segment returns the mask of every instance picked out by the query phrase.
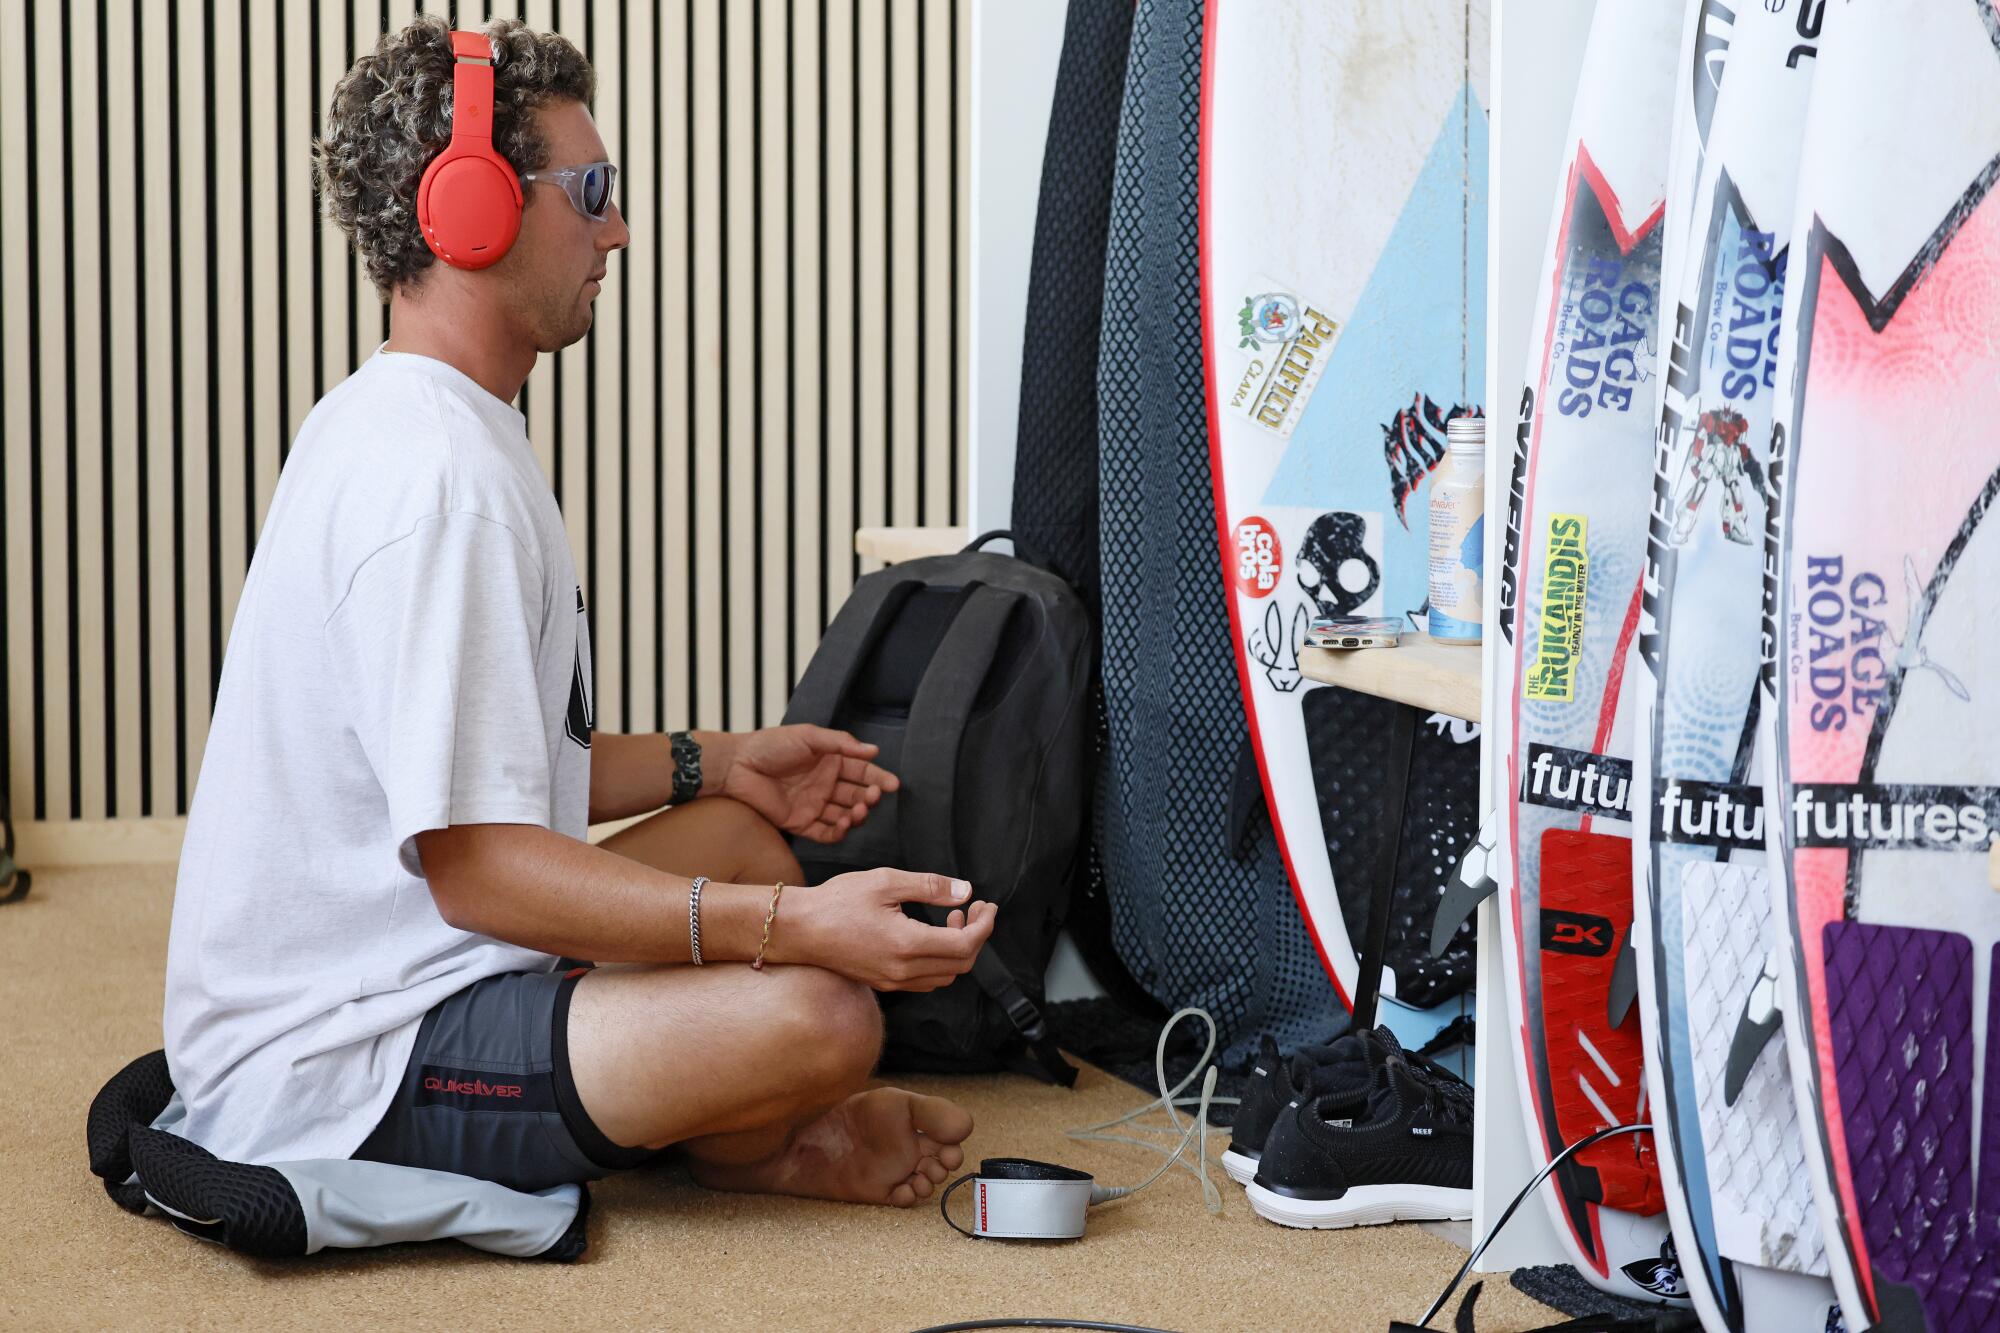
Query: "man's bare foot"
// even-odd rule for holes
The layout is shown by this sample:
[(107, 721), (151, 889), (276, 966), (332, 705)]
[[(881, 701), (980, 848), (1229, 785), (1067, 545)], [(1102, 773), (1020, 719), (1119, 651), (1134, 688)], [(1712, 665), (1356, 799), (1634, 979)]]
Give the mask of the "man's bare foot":
[(691, 1162), (692, 1178), (709, 1189), (756, 1192), (905, 1207), (930, 1196), (965, 1159), (960, 1145), (974, 1127), (970, 1114), (948, 1100), (890, 1087), (859, 1092), (798, 1132), (783, 1152), (747, 1166)]

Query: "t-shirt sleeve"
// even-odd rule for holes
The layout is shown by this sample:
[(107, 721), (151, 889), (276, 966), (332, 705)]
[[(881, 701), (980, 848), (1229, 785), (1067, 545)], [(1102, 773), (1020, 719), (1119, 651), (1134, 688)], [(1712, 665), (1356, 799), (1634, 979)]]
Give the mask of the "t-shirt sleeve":
[(423, 874), (414, 841), (416, 834), (454, 824), (511, 823), (550, 826), (552, 776), (536, 666), (543, 619), (542, 575), (532, 554), (506, 525), (475, 514), (456, 512), (423, 519), (410, 534), (377, 550), (359, 567), (346, 594), (323, 628), (327, 655), (351, 725), (386, 796), (389, 821), (402, 864), (413, 875)]

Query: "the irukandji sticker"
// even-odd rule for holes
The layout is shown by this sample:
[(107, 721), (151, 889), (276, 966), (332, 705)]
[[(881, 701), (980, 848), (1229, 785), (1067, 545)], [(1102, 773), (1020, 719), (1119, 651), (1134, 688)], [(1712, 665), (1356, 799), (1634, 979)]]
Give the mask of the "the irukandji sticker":
[(1266, 519), (1252, 515), (1238, 522), (1233, 531), (1236, 558), (1234, 572), (1236, 584), (1245, 595), (1254, 599), (1268, 596), (1277, 586), (1282, 568), (1282, 553), (1275, 530)]
[(1259, 278), (1257, 290), (1245, 294), (1238, 315), (1239, 333), (1234, 380), (1229, 392), (1229, 409), (1284, 439), (1290, 437), (1319, 381), (1340, 327), (1337, 322), (1278, 283)]
[(1586, 516), (1561, 513), (1550, 515), (1543, 575), (1541, 616), (1533, 664), (1526, 677), (1524, 696), (1535, 701), (1571, 702), (1574, 696), (1577, 663), (1580, 655), (1587, 585)]

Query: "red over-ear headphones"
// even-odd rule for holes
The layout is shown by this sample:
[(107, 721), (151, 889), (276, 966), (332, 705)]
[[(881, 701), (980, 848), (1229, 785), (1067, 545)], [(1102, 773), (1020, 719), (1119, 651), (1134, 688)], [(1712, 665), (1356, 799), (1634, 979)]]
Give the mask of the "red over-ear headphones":
[(492, 51), (487, 37), (477, 32), (454, 31), (451, 35), (455, 59), (452, 137), (446, 149), (429, 164), (421, 180), (417, 201), (417, 218), (428, 246), (446, 265), (469, 270), (483, 269), (502, 259), (518, 235), (523, 204), (522, 190), (514, 169), (492, 146), (493, 100)]

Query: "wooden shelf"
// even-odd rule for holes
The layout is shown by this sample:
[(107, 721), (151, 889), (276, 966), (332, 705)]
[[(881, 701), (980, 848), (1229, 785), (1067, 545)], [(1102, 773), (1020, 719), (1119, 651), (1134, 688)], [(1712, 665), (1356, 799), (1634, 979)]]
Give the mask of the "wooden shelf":
[(1406, 632), (1396, 649), (1331, 650), (1308, 646), (1300, 649), (1300, 666), (1307, 679), (1336, 685), (1472, 721), (1480, 721), (1481, 645), (1437, 643), (1421, 632)]
[(927, 526), (923, 527), (864, 527), (856, 530), (854, 541), (856, 551), (865, 558), (876, 560), (886, 564), (932, 555), (952, 553), (961, 549), (970, 539), (966, 528), (955, 526)]

